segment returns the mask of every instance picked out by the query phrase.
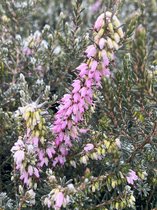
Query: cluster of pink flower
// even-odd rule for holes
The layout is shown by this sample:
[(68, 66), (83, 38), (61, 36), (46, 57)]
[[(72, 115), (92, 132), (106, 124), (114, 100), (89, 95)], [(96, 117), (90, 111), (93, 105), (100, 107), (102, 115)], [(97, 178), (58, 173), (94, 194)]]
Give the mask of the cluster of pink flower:
[(23, 183), (30, 187), (32, 187), (33, 182), (32, 178), (35, 177), (35, 178), (39, 178), (39, 171), (36, 164), (37, 164), (37, 161), (35, 153), (33, 146), (29, 144), (30, 145), (24, 144), (24, 143), (20, 137), (19, 138), (18, 140), (12, 148), (11, 150), (14, 154), (14, 158), (16, 165), (16, 170), (19, 170), (20, 174), (20, 179), (23, 180)]
[[(116, 27), (120, 27), (120, 23), (116, 16), (109, 12), (107, 12), (99, 16), (94, 26), (94, 44), (87, 47), (85, 52), (86, 56), (86, 61), (77, 67), (76, 70), (79, 71), (78, 77), (74, 80), (71, 86), (71, 93), (65, 95), (61, 100), (58, 112), (56, 113), (54, 122), (52, 128), (52, 130), (55, 135), (55, 144), (57, 148), (58, 153), (53, 162), (54, 167), (57, 163), (64, 164), (66, 155), (68, 154), (68, 150), (72, 145), (72, 140), (78, 139), (80, 131), (79, 127), (79, 123), (84, 120), (84, 114), (89, 108), (93, 103), (93, 91), (95, 87), (101, 87), (101, 80), (103, 76), (110, 77), (111, 73), (109, 69), (110, 60), (112, 60), (114, 56), (114, 50), (117, 50), (118, 43), (123, 35), (121, 30)], [(105, 36), (106, 31), (108, 31), (108, 35), (106, 34)], [(111, 23), (113, 19), (113, 24)], [(105, 39), (104, 37), (108, 37)], [(109, 37), (113, 37), (112, 39)]]
[[(97, 52), (96, 49), (94, 45), (91, 46), (86, 49), (87, 56), (91, 59), (90, 60), (89, 64), (85, 63), (83, 63), (79, 66), (76, 68), (79, 72), (79, 77), (75, 80), (73, 81), (72, 86), (73, 88), (70, 94), (65, 94), (61, 101), (61, 103), (58, 111), (56, 115), (55, 114), (55, 119), (54, 124), (52, 129), (56, 136), (55, 140), (56, 146), (59, 146), (59, 151), (61, 152), (61, 156), (64, 157), (67, 155), (67, 148), (72, 146), (71, 140), (73, 139), (77, 139), (80, 131), (78, 124), (79, 122), (83, 121), (83, 115), (85, 111), (89, 108), (89, 105), (92, 105), (93, 99), (92, 101), (93, 95), (93, 86), (100, 86), (100, 81), (102, 76), (104, 75), (106, 76), (109, 72), (107, 66), (109, 63), (109, 61), (106, 55), (103, 56), (103, 63), (104, 69), (100, 71), (98, 69), (98, 60), (97, 62), (94, 58)], [(55, 163), (59, 162), (58, 161), (62, 164), (64, 163), (63, 158), (56, 157), (54, 164)], [(64, 142), (65, 146), (63, 148), (63, 144)]]
[(14, 145), (11, 150), (13, 154), (15, 165), (16, 170), (20, 172), (19, 173), (20, 178), (23, 182), (28, 188), (32, 188), (33, 186), (36, 182), (40, 175), (40, 170), (44, 165), (48, 166), (48, 162), (52, 157), (55, 152), (54, 148), (53, 148), (52, 144), (47, 147), (46, 146), (47, 140), (46, 142), (45, 135), (46, 131), (45, 120), (42, 116), (40, 106), (35, 102), (33, 102), (23, 107), (20, 107), (16, 114), (21, 116), (23, 121), (25, 121), (26, 131), (23, 136), (20, 136), (18, 140)]
[[(94, 44), (88, 46), (85, 52), (86, 58), (84, 62), (76, 68), (78, 75), (71, 85), (71, 91), (69, 94), (65, 94), (61, 100), (58, 112), (56, 113), (52, 127), (52, 131), (55, 136), (54, 141), (47, 140), (45, 135), (46, 131), (45, 121), (41, 114), (40, 105), (33, 103), (21, 108), (20, 113), (25, 121), (27, 130), (24, 136), (19, 139), (12, 148), (16, 168), (20, 173), (20, 178), (29, 188), (33, 188), (34, 182), (39, 176), (39, 171), (44, 165), (48, 166), (48, 161), (53, 162), (53, 167), (58, 163), (62, 165), (65, 163), (66, 157), (72, 145), (72, 141), (78, 139), (80, 133), (86, 132), (86, 129), (82, 129), (79, 127), (80, 123), (84, 121), (84, 114), (93, 104), (93, 93), (95, 89), (101, 87), (101, 80), (103, 76), (108, 77), (111, 75), (109, 68), (110, 61), (112, 61), (114, 57), (114, 51), (118, 49), (118, 44), (123, 36), (122, 30), (120, 27), (120, 23), (116, 16), (109, 12), (107, 12), (100, 15), (94, 25)], [(90, 150), (88, 147), (84, 150)]]

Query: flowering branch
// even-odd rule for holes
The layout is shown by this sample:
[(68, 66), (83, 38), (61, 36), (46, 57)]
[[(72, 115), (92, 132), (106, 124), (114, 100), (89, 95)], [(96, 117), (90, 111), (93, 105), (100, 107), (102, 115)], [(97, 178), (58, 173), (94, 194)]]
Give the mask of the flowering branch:
[(71, 86), (71, 92), (64, 95), (60, 102), (59, 109), (54, 118), (54, 122), (52, 126), (52, 131), (55, 135), (55, 143), (58, 152), (56, 156), (53, 161), (54, 166), (58, 163), (63, 165), (65, 161), (65, 157), (67, 156), (68, 152), (72, 145), (72, 141), (78, 139), (79, 135), (83, 130), (79, 128), (79, 124), (84, 121), (84, 114), (93, 104), (93, 92), (95, 88), (101, 87), (101, 80), (103, 76), (110, 77), (111, 73), (109, 67), (110, 62), (114, 60), (114, 51), (118, 50), (120, 41), (124, 35), (122, 30), (121, 25), (117, 17), (110, 12), (107, 12), (100, 15), (97, 19), (94, 25), (93, 31), (94, 39), (94, 44), (88, 46), (84, 53), (86, 57), (84, 62), (79, 65), (76, 69), (78, 73), (77, 78), (73, 82)]

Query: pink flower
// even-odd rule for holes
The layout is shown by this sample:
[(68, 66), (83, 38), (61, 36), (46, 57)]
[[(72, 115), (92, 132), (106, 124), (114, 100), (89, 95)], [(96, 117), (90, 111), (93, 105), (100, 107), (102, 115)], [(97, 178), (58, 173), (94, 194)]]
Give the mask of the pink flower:
[(63, 156), (65, 156), (69, 153), (68, 152), (65, 146), (60, 146), (59, 150)]
[(81, 97), (85, 97), (85, 96), (87, 92), (87, 88), (85, 87), (83, 87), (80, 89)]
[(76, 126), (72, 126), (70, 132), (70, 134), (73, 139), (77, 138), (78, 134), (78, 131)]
[(111, 73), (109, 69), (107, 68), (106, 68), (102, 70), (102, 75), (108, 77), (112, 76), (111, 75)]
[(82, 71), (80, 70), (87, 69), (88, 67), (87, 63), (82, 63), (75, 69)]
[(33, 174), (33, 168), (30, 164), (28, 167), (28, 173), (31, 177)]
[(78, 111), (78, 104), (74, 104), (73, 106), (73, 110), (74, 116)]
[(34, 174), (38, 179), (39, 177), (39, 173), (38, 169), (34, 167)]
[(98, 30), (96, 31), (100, 30), (101, 26), (102, 27), (104, 23), (104, 13), (100, 15), (97, 19), (94, 26), (94, 29)]
[(105, 50), (103, 50), (102, 53), (102, 60), (103, 60), (102, 64), (104, 68), (109, 65), (109, 59), (108, 58)]
[(86, 79), (85, 84), (88, 88), (92, 86), (92, 79)]
[(55, 207), (57, 208), (61, 208), (62, 204), (63, 206), (64, 198), (64, 194), (62, 192), (58, 192), (55, 196), (54, 201), (55, 199)]
[(32, 51), (29, 47), (25, 47), (24, 49), (23, 47), (23, 54), (27, 56), (31, 56), (32, 55)]
[(88, 65), (86, 63), (82, 63), (81, 65), (76, 68), (76, 70), (79, 70), (80, 71), (79, 76), (82, 77), (87, 74)]
[(39, 138), (38, 137), (33, 137), (32, 142), (36, 148), (37, 146), (38, 148)]
[(51, 157), (56, 153), (54, 148), (55, 147), (51, 146), (47, 148), (46, 151), (47, 154), (49, 158), (53, 158)]
[(99, 46), (101, 50), (104, 48), (106, 41), (104, 38), (101, 38), (99, 42)]
[(127, 175), (126, 178), (128, 183), (133, 185), (134, 183), (134, 181), (138, 180), (138, 176), (137, 176), (135, 171), (131, 170), (130, 171)]
[(91, 65), (91, 67), (90, 65), (91, 71), (95, 72), (96, 68), (97, 68), (98, 62), (95, 60), (94, 60)]
[(28, 173), (25, 171), (23, 171), (20, 177), (21, 180), (24, 180), (24, 183), (28, 185)]
[(81, 85), (80, 87), (80, 80), (74, 80), (73, 84), (72, 85), (74, 88), (72, 92), (73, 93), (77, 93), (80, 89)]
[(87, 131), (90, 129), (81, 128), (80, 130), (79, 128), (80, 133), (84, 134), (88, 132)]
[(66, 101), (72, 98), (70, 94), (65, 94), (61, 100), (62, 101)]
[(90, 143), (86, 144), (86, 146), (84, 147), (84, 151), (88, 152), (89, 151), (93, 149), (94, 147), (94, 145)]
[(53, 162), (53, 166), (56, 166), (57, 163), (60, 163), (60, 165), (64, 165), (65, 161), (65, 157), (64, 157), (60, 155), (59, 156), (55, 158)]
[(73, 106), (70, 106), (67, 111), (66, 114), (67, 118), (68, 117), (72, 114), (73, 108)]
[(79, 102), (81, 97), (79, 93), (75, 93), (73, 96), (74, 101), (75, 103)]
[(89, 45), (91, 46), (88, 46), (85, 52), (88, 58), (93, 57), (94, 57), (97, 52), (97, 51), (94, 45)]
[(65, 134), (64, 138), (65, 144), (66, 145), (69, 147), (73, 146), (72, 145), (71, 140), (69, 134)]
[(25, 156), (24, 151), (20, 150), (18, 151), (16, 151), (14, 155), (14, 159), (17, 165), (21, 165), (23, 160), (24, 160)]
[(100, 71), (95, 71), (94, 77), (96, 82), (99, 82), (101, 79), (101, 75)]

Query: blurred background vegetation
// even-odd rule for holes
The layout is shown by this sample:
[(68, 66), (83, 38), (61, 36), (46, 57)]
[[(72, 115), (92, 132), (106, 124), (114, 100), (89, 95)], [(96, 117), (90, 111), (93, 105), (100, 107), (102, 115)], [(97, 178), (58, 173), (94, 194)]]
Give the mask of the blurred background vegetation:
[[(90, 130), (89, 135), (82, 135), (80, 142), (74, 145), (66, 165), (62, 168), (56, 168), (54, 174), (61, 179), (65, 176), (67, 180), (72, 180), (75, 185), (84, 190), (76, 197), (68, 209), (139, 209), (148, 210), (157, 208), (157, 91), (157, 0), (126, 0), (120, 1), (112, 0), (102, 0), (98, 1), (90, 0), (22, 0), (1, 0), (0, 9), (0, 144), (0, 209), (17, 209), (18, 198), (15, 180), (11, 180), (13, 162), (10, 150), (17, 138), (23, 131), (22, 122), (15, 117), (15, 113), (21, 105), (21, 98), (29, 103), (41, 96), (40, 102), (48, 101), (45, 109), (49, 114), (47, 124), (48, 128), (53, 121), (53, 117), (58, 105), (58, 101), (68, 90), (69, 86), (76, 75), (75, 69), (84, 59), (84, 50), (92, 41), (92, 26), (98, 15), (107, 10), (116, 12), (123, 25), (125, 36), (121, 47), (116, 54), (115, 62), (111, 66), (114, 76), (109, 79), (103, 79), (103, 89), (97, 90), (94, 98), (95, 106), (86, 115), (87, 126)], [(81, 162), (82, 154), (79, 154), (85, 143), (94, 142), (97, 148), (101, 147), (104, 143), (104, 139), (112, 144), (113, 140), (118, 139), (121, 143), (121, 150), (114, 149), (114, 143), (111, 151), (107, 150), (105, 158), (100, 161), (88, 157), (87, 165)], [(129, 206), (129, 200), (126, 196), (119, 198), (117, 195), (125, 191), (126, 182), (121, 174), (125, 174), (130, 169), (134, 169), (140, 178), (135, 187), (131, 186), (136, 200), (135, 206)], [(42, 183), (40, 182), (37, 194), (37, 202), (35, 206), (26, 209), (43, 209), (40, 198), (50, 190), (44, 174)], [(81, 188), (86, 178), (90, 179), (88, 189)], [(46, 88), (48, 88), (48, 99), (42, 97)], [(92, 176), (96, 178), (96, 188), (92, 190), (93, 183)], [(20, 79), (20, 74), (24, 75), (26, 82)], [(77, 167), (73, 167), (70, 163), (75, 163)], [(105, 180), (100, 179), (104, 174)], [(122, 200), (125, 205), (121, 205)]]

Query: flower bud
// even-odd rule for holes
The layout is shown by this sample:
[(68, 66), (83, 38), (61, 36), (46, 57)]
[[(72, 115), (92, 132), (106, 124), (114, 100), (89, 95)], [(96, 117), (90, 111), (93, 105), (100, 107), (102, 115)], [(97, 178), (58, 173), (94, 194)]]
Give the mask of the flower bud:
[(23, 194), (24, 191), (22, 185), (19, 185), (19, 193), (22, 194)]
[(98, 31), (98, 35), (100, 39), (104, 34), (104, 29), (102, 28)]
[(112, 17), (112, 13), (108, 11), (105, 13), (106, 17), (111, 18)]
[(114, 31), (112, 23), (110, 23), (112, 22), (108, 23), (108, 28), (111, 33), (114, 33)]
[(116, 28), (120, 27), (121, 23), (120, 22), (116, 16), (114, 16), (113, 19), (113, 24)]
[(43, 126), (44, 125), (40, 122), (38, 125), (39, 130), (42, 130)]
[(35, 132), (35, 136), (38, 137), (40, 136), (40, 133), (37, 129)]
[(28, 111), (23, 114), (23, 118), (27, 121), (30, 116), (30, 112)]
[(117, 32), (121, 39), (122, 38), (124, 37), (124, 34), (122, 28), (119, 28), (117, 31)]
[(4, 23), (8, 23), (10, 20), (10, 18), (9, 18), (5, 15), (2, 16), (2, 20)]
[(112, 41), (113, 46), (115, 50), (118, 50), (119, 48), (118, 44), (114, 41)]
[(107, 45), (109, 49), (113, 49), (113, 45), (112, 40), (111, 38), (107, 37)]
[(120, 37), (118, 33), (114, 33), (113, 37), (117, 44), (118, 43), (120, 42)]
[(45, 142), (45, 138), (43, 136), (40, 138), (40, 141), (43, 145)]
[(107, 56), (111, 62), (112, 61), (114, 60), (114, 54), (110, 52), (107, 52)]
[(67, 186), (69, 193), (73, 193), (76, 192), (76, 189), (75, 189), (73, 184), (68, 184)]

